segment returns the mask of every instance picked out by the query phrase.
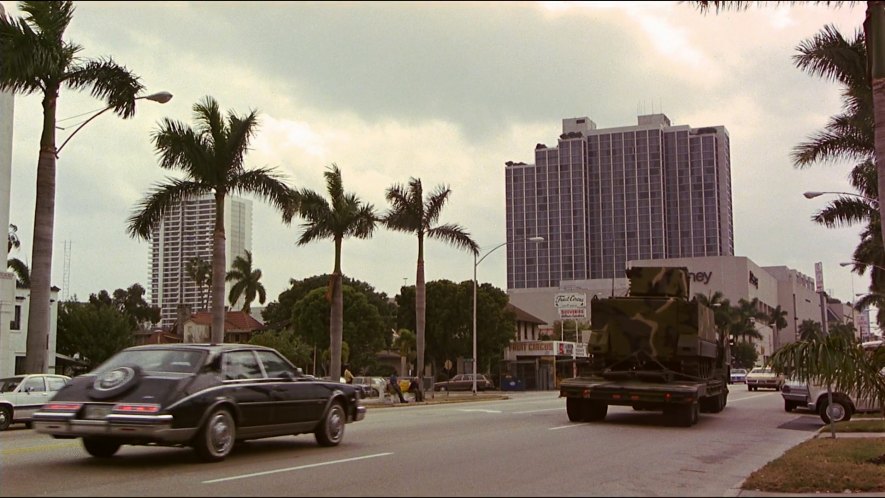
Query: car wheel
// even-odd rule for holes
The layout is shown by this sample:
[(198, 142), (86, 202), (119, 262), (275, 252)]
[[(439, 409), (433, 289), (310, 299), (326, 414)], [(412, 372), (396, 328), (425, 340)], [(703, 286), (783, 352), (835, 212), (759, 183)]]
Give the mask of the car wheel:
[(796, 402), (785, 400), (784, 403), (784, 410), (787, 412), (792, 412), (797, 406)]
[(218, 408), (213, 411), (207, 419), (203, 427), (198, 433), (194, 444), (194, 448), (200, 458), (204, 461), (211, 462), (223, 460), (233, 449), (236, 439), (236, 424), (230, 411), (225, 408)]
[(8, 428), (12, 421), (12, 412), (10, 408), (6, 407), (0, 407), (0, 431), (4, 431)]
[(82, 443), (86, 451), (92, 456), (98, 458), (110, 458), (118, 451), (121, 445), (120, 443), (110, 439), (95, 437), (83, 437)]
[(849, 421), (852, 415), (851, 410), (851, 406), (849, 402), (840, 396), (833, 396), (833, 401), (832, 405), (829, 405), (827, 397), (825, 395), (820, 403), (819, 414), (822, 420), (825, 424), (829, 424), (831, 421), (836, 422)]
[(342, 441), (344, 433), (346, 421), (346, 415), (343, 406), (338, 401), (332, 403), (323, 419), (315, 431), (315, 437), (318, 443), (322, 446), (336, 446)]
[(582, 399), (568, 397), (566, 400), (566, 410), (569, 421), (574, 422), (578, 422), (583, 421), (583, 406)]

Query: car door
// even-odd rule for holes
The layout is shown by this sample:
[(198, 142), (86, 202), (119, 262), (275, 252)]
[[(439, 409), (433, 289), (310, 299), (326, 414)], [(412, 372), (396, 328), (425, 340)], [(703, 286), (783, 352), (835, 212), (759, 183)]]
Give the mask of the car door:
[(318, 420), (321, 416), (328, 396), (323, 393), (327, 391), (315, 382), (302, 380), (298, 380), (299, 376), (295, 369), (281, 355), (273, 351), (256, 351), (271, 384), (271, 399), (274, 405), (274, 415), (273, 424), (287, 424), (307, 422)]
[(263, 373), (257, 357), (252, 350), (235, 350), (224, 352), (221, 359), (223, 383), (226, 387), (225, 391), (226, 395), (233, 399), (239, 408), (240, 414), (238, 425), (245, 429), (264, 426), (272, 423), (274, 417), (273, 413), (274, 403), (271, 396), (273, 384), (266, 379)]
[(18, 390), (14, 416), (14, 420), (28, 420), (44, 404), (49, 401), (50, 395), (47, 386), (45, 376), (41, 375), (34, 375), (26, 378), (19, 387)]

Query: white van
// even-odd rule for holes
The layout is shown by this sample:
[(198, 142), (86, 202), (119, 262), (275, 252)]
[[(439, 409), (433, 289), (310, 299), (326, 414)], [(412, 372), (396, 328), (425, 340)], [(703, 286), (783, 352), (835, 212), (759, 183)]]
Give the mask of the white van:
[[(854, 413), (873, 412), (879, 411), (881, 407), (869, 400), (858, 399), (853, 394), (836, 391), (832, 391), (832, 406), (828, 407), (829, 401), (826, 386), (808, 384), (808, 409), (819, 414), (824, 423), (829, 424), (831, 419), (835, 422), (850, 420)], [(872, 350), (883, 346), (885, 341), (877, 341), (863, 342), (862, 347), (867, 350)], [(882, 374), (885, 375), (884, 368)]]

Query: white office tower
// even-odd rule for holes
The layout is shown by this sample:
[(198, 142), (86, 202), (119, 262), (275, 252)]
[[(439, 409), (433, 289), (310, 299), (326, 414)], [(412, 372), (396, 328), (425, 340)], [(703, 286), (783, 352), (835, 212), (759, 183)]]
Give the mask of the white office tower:
[[(167, 213), (159, 227), (151, 235), (151, 264), (150, 269), (151, 303), (161, 309), (161, 327), (168, 328), (175, 324), (180, 304), (186, 306), (191, 312), (208, 311), (211, 306), (211, 285), (198, 286), (187, 272), (188, 263), (194, 258), (199, 258), (209, 264), (211, 272), (213, 230), (215, 218), (215, 201), (211, 194), (202, 197), (185, 201)], [(251, 251), (252, 223), (252, 204), (249, 200), (228, 196), (225, 201), (225, 249), (226, 253), (225, 272), (230, 271), (232, 262), (239, 256), (245, 256), (245, 251)], [(229, 306), (228, 298), (231, 283), (226, 283), (224, 301)], [(229, 309), (236, 310), (243, 305), (242, 299)]]

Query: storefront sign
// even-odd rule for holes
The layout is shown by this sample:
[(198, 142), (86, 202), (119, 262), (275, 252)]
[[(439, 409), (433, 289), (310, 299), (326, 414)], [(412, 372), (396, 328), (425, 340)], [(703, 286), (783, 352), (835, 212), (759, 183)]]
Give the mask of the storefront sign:
[(570, 357), (587, 357), (585, 344), (577, 344), (573, 342), (563, 341), (520, 341), (518, 342), (511, 342), (509, 346), (510, 354), (522, 357), (528, 356), (547, 357), (563, 356)]
[(688, 272), (689, 279), (697, 283), (701, 283), (705, 285), (709, 284), (710, 280), (712, 276), (712, 272)]

